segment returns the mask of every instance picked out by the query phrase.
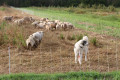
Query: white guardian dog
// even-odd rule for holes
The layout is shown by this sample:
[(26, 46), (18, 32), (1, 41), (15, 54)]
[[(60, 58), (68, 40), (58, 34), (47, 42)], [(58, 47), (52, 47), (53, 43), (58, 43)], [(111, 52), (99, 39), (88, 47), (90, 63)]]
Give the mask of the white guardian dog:
[[(75, 63), (77, 63), (77, 57), (80, 65), (81, 64), (83, 51), (85, 51), (85, 61), (87, 61), (87, 57), (88, 47), (88, 37), (86, 36), (84, 36), (83, 39), (82, 39), (75, 43), (74, 47), (75, 59)], [(78, 59), (78, 57), (79, 57), (79, 58)]]

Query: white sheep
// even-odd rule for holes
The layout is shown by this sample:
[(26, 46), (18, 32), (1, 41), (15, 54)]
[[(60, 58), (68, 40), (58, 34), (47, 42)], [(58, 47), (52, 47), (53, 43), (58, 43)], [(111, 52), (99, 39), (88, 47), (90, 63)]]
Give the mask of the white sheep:
[(86, 36), (84, 36), (82, 40), (80, 40), (76, 43), (75, 43), (74, 47), (75, 59), (75, 63), (77, 63), (77, 57), (80, 56), (79, 60), (78, 58), (79, 64), (81, 64), (83, 51), (85, 51), (85, 61), (87, 61), (87, 57), (88, 47), (88, 37)]
[(21, 19), (15, 20), (14, 23), (20, 25), (22, 25), (24, 23), (24, 19), (23, 18)]
[(37, 45), (40, 44), (43, 36), (43, 31), (38, 31), (40, 32), (36, 32), (32, 34)]
[(34, 47), (35, 45), (35, 41), (33, 35), (30, 35), (28, 39), (26, 41), (27, 48), (31, 48), (30, 49)]
[(49, 21), (49, 19), (47, 18), (41, 18), (40, 21)]
[(37, 25), (37, 24), (41, 23), (39, 21), (35, 21), (31, 24), (36, 27)]
[(4, 16), (3, 19), (5, 21), (12, 21), (13, 16)]
[(73, 24), (68, 22), (65, 22), (63, 23), (67, 25), (67, 29), (74, 29), (74, 28)]
[(56, 29), (56, 26), (58, 24), (52, 21), (51, 22), (47, 22), (46, 27), (47, 30), (51, 30)]
[(45, 23), (40, 23), (36, 25), (38, 28), (43, 29), (45, 27)]

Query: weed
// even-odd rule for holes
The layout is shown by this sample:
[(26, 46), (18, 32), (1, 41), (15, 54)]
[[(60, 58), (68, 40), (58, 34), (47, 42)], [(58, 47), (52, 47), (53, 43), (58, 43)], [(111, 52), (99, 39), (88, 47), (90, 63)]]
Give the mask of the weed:
[(67, 37), (68, 40), (75, 40), (75, 35), (70, 36), (69, 34)]
[(60, 39), (64, 40), (65, 38), (63, 34), (60, 34)]
[(5, 7), (1, 7), (0, 10), (5, 11), (7, 9)]
[(98, 44), (97, 45), (97, 41), (96, 37), (92, 38), (91, 41), (92, 45), (97, 46)]
[(116, 11), (115, 7), (111, 5), (107, 7), (109, 8), (108, 9), (111, 11)]
[(80, 35), (76, 35), (76, 37), (77, 41), (81, 40), (83, 37), (83, 35), (81, 33)]

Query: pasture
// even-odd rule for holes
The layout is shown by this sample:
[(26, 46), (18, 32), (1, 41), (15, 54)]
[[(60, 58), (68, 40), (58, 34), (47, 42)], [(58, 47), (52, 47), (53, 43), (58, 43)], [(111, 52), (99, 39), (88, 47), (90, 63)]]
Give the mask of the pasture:
[[(106, 73), (106, 76), (105, 74), (100, 72), (107, 72), (116, 71), (120, 70), (120, 41), (120, 13), (118, 8), (117, 11), (111, 12), (113, 11), (106, 11), (102, 10), (100, 11), (92, 9), (80, 9), (74, 8), (76, 9), (68, 8), (61, 8), (47, 7), (49, 8), (44, 7), (40, 8), (38, 7), (18, 8), (0, 7), (0, 61), (0, 74), (8, 74), (9, 63), (8, 60), (9, 57), (8, 52), (8, 46), (10, 46), (11, 58), (11, 73), (43, 73), (61, 73), (70, 72), (72, 71), (74, 73), (60, 74), (53, 74), (46, 78), (45, 76), (49, 76), (49, 74), (47, 75), (46, 74), (41, 77), (42, 74), (40, 75), (29, 74), (27, 75), (26, 74), (20, 75), (22, 74), (15, 75), (14, 79), (13, 75), (0, 77), (0, 78), (4, 80), (10, 78), (11, 80), (15, 80), (17, 76), (20, 79), (31, 80), (35, 77), (36, 80), (41, 79), (41, 78), (45, 80), (50, 78), (51, 79), (62, 79), (66, 80), (70, 78), (72, 79), (70, 80), (79, 79), (85, 79), (87, 80), (87, 77), (92, 80), (96, 79), (96, 78), (101, 80), (105, 78), (109, 80), (110, 78), (115, 79), (119, 79), (119, 76), (116, 76), (116, 72), (112, 74)], [(48, 31), (44, 29), (39, 29), (34, 27), (30, 24), (25, 24), (20, 26), (15, 24), (12, 22), (7, 22), (2, 20), (3, 16), (7, 16), (14, 16), (15, 19), (19, 19), (22, 18), (26, 16), (31, 16), (37, 20), (41, 18), (48, 18), (51, 20), (58, 20), (66, 22), (71, 22), (75, 27), (74, 29), (68, 30), (58, 30)], [(86, 63), (83, 56), (83, 58), (82, 65), (78, 64), (75, 64), (74, 58), (74, 54), (73, 50), (75, 42), (76, 42), (81, 39), (80, 38), (86, 34), (89, 38), (89, 47), (88, 60)], [(28, 37), (28, 36), (37, 31), (42, 31), (40, 30), (44, 31), (44, 36), (41, 43), (36, 49), (31, 51), (27, 49), (26, 44), (25, 42)], [(23, 76), (28, 76), (32, 78), (22, 78)], [(90, 71), (96, 71), (101, 73), (92, 72)], [(89, 73), (83, 73), (87, 71)], [(77, 11), (72, 11), (72, 10), (76, 10)], [(79, 71), (83, 71), (84, 72), (79, 72)], [(70, 77), (72, 76), (73, 78)]]

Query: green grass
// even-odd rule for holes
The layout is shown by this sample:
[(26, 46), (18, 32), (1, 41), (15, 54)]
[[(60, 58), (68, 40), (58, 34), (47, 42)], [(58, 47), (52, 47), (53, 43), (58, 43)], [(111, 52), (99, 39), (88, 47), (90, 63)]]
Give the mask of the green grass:
[(63, 73), (49, 74), (24, 74), (20, 73), (22, 74), (17, 74), (3, 75), (0, 76), (0, 80), (120, 80), (120, 72), (115, 72), (105, 73), (91, 72), (69, 72), (67, 73)]
[[(92, 9), (78, 9), (74, 8), (71, 10), (75, 10), (84, 11), (82, 12), (86, 11), (85, 13), (81, 14), (77, 14), (73, 12), (68, 8), (61, 8), (57, 7), (59, 8), (47, 7), (49, 8), (43, 7), (30, 7), (26, 8), (16, 8), (18, 9), (34, 15), (41, 17), (46, 17), (53, 20), (57, 19), (63, 21), (71, 22), (73, 24), (77, 27), (87, 30), (97, 32), (103, 34), (111, 35), (116, 37), (120, 37), (120, 15), (119, 17), (118, 12), (115, 12), (115, 14), (113, 14), (105, 16), (99, 15), (92, 13), (93, 11), (94, 13), (94, 9), (92, 12)], [(83, 22), (87, 24), (80, 24), (78, 23)], [(95, 25), (96, 26), (88, 25), (91, 24)]]
[(2, 11), (5, 11), (7, 9), (4, 7), (0, 7), (1, 12)]

